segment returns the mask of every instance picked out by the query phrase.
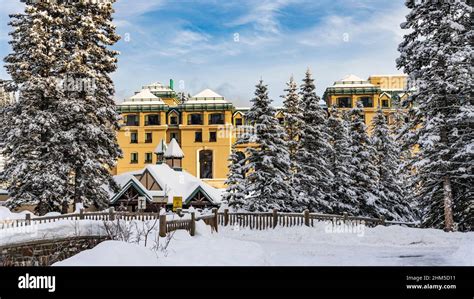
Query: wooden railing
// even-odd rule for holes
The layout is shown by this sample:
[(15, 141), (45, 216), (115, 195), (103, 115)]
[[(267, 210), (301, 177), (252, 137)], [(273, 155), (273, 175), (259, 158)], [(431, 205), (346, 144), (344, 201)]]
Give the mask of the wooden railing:
[(165, 233), (181, 229), (189, 231), (191, 235), (195, 235), (195, 222), (201, 220), (208, 225), (210, 225), (212, 230), (218, 232), (218, 225), (227, 226), (233, 226), (246, 227), (253, 229), (261, 230), (280, 226), (284, 227), (303, 226), (313, 227), (317, 222), (330, 221), (334, 223), (340, 221), (345, 223), (358, 221), (362, 223), (366, 226), (373, 227), (379, 225), (402, 225), (410, 227), (416, 227), (417, 223), (410, 223), (390, 221), (386, 221), (384, 217), (376, 218), (350, 216), (346, 213), (338, 215), (311, 213), (308, 211), (301, 213), (280, 213), (276, 210), (264, 213), (230, 213), (228, 209), (218, 213), (217, 209), (213, 209), (212, 214), (196, 217), (192, 212), (190, 219), (185, 219), (167, 220), (165, 215), (161, 215), (158, 213), (148, 213), (140, 212), (136, 213), (126, 212), (115, 212), (112, 208), (107, 212), (90, 212), (86, 213), (82, 209), (80, 213), (55, 216), (32, 218), (30, 214), (26, 214), (26, 218), (4, 221), (0, 221), (0, 229), (16, 228), (39, 224), (55, 222), (61, 220), (83, 220), (112, 221), (119, 219), (130, 221), (134, 220), (145, 221), (156, 220), (160, 221), (160, 235), (167, 235)]

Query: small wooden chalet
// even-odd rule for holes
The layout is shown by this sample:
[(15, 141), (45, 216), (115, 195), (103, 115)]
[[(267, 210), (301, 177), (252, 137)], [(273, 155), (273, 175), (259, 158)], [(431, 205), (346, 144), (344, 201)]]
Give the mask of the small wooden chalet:
[(110, 204), (118, 210), (137, 211), (140, 197), (146, 198), (146, 212), (157, 212), (162, 207), (172, 208), (174, 197), (181, 197), (183, 202), (183, 208), (187, 208), (191, 206), (198, 208), (209, 208), (219, 206), (221, 202), (222, 190), (213, 187), (209, 185), (185, 171), (181, 167), (181, 160), (184, 155), (177, 142), (173, 139), (169, 146), (161, 145), (160, 152), (163, 156), (163, 160), (158, 160), (158, 165), (150, 165), (139, 171), (130, 172), (113, 177), (120, 187), (120, 191), (116, 193), (110, 193)]

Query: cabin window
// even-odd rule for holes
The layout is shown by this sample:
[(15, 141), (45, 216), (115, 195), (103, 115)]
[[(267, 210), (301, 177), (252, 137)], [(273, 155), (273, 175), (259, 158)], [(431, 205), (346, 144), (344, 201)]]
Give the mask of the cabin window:
[(125, 116), (125, 120), (126, 126), (139, 126), (139, 117), (140, 116), (131, 114), (132, 115), (127, 115)]
[(145, 126), (157, 126), (161, 124), (160, 119), (160, 115), (146, 115), (145, 118)]
[(215, 132), (210, 132), (209, 141), (212, 142), (217, 142), (217, 132), (213, 131)]
[(200, 131), (196, 132), (195, 133), (195, 142), (202, 142), (202, 132)]
[(134, 132), (131, 132), (130, 135), (130, 143), (135, 144), (139, 143), (138, 142), (138, 134), (135, 130)]
[(153, 136), (151, 132), (147, 132), (146, 134), (145, 132), (145, 143), (152, 143), (153, 141), (153, 137), (151, 136)]
[(202, 179), (212, 179), (213, 177), (213, 152), (210, 150), (201, 150), (199, 154), (200, 177)]
[(203, 125), (203, 115), (201, 114), (192, 114), (188, 115), (188, 125)]
[(129, 163), (134, 164), (138, 164), (138, 153), (134, 152), (135, 153), (131, 153), (131, 162)]
[(337, 99), (337, 107), (340, 108), (352, 108), (351, 98), (347, 97), (342, 97)]
[(209, 125), (221, 125), (225, 124), (225, 115), (223, 114), (210, 114), (209, 117)]
[(382, 108), (388, 108), (390, 107), (389, 100), (385, 99), (383, 100), (382, 101)]
[(146, 164), (150, 164), (154, 162), (152, 160), (153, 158), (153, 154), (151, 153), (146, 153), (145, 156), (145, 162)]
[(284, 121), (284, 117), (279, 117), (277, 118), (280, 125), (283, 125), (285, 120)]
[(373, 98), (371, 97), (362, 97), (358, 99), (362, 102), (364, 108), (372, 108), (373, 106)]

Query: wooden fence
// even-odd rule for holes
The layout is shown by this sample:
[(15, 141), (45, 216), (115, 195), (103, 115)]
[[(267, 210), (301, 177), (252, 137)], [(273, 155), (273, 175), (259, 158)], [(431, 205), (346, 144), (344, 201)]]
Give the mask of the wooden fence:
[(218, 232), (218, 225), (246, 227), (252, 229), (261, 230), (278, 227), (306, 226), (313, 227), (317, 222), (328, 221), (334, 222), (341, 221), (345, 223), (357, 221), (367, 226), (372, 227), (379, 225), (402, 225), (410, 227), (416, 227), (416, 223), (410, 223), (386, 221), (383, 217), (376, 218), (349, 216), (346, 212), (341, 215), (319, 214), (306, 211), (302, 213), (280, 213), (275, 210), (265, 213), (230, 213), (228, 209), (218, 213), (217, 209), (213, 209), (212, 214), (196, 217), (193, 212), (190, 219), (185, 219), (167, 220), (165, 215), (161, 215), (158, 213), (148, 213), (140, 212), (136, 213), (126, 212), (115, 212), (112, 207), (108, 212), (90, 212), (86, 213), (82, 210), (77, 214), (32, 218), (30, 214), (26, 214), (26, 218), (4, 221), (0, 221), (0, 229), (17, 228), (39, 224), (50, 223), (62, 220), (83, 220), (112, 221), (119, 219), (130, 221), (134, 220), (145, 221), (156, 220), (160, 222), (160, 235), (166, 235), (167, 232), (178, 230), (188, 230), (193, 237), (195, 233), (195, 222), (201, 220), (208, 225), (210, 225), (212, 230)]

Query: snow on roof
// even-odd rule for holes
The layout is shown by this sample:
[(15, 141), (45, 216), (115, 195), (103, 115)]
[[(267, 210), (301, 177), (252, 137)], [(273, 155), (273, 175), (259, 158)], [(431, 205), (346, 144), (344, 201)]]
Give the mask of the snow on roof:
[[(121, 188), (123, 193), (123, 189), (133, 182), (136, 185), (151, 199), (155, 196), (168, 197), (168, 204), (173, 204), (173, 197), (178, 196), (182, 197), (184, 202), (189, 199), (193, 194), (199, 190), (208, 195), (213, 204), (221, 203), (222, 191), (209, 185), (185, 171), (177, 171), (173, 169), (166, 164), (158, 164), (156, 165), (149, 165), (143, 170), (131, 172), (116, 176), (114, 176), (114, 179)], [(151, 191), (146, 189), (135, 176), (145, 173), (147, 170), (160, 186), (162, 190), (160, 191)], [(111, 200), (118, 194), (111, 194), (110, 198)]]
[(156, 96), (148, 89), (143, 89), (138, 93), (131, 97), (126, 101), (118, 105), (165, 105), (165, 104), (160, 98)]
[(164, 155), (165, 158), (183, 158), (184, 156), (184, 154), (176, 139), (173, 138), (168, 146), (168, 147)]
[(170, 87), (165, 85), (160, 82), (156, 82), (151, 84), (143, 86), (143, 89), (145, 89), (156, 92), (174, 92)]
[(364, 88), (371, 87), (376, 87), (375, 85), (371, 84), (368, 80), (364, 80), (359, 77), (355, 75), (351, 74), (338, 81), (336, 81), (332, 87), (335, 88), (349, 88), (360, 87)]
[(163, 154), (165, 153), (167, 149), (167, 145), (165, 141), (162, 138), (160, 142), (158, 145), (155, 149), (154, 153), (159, 154)]
[(225, 100), (225, 97), (221, 95), (210, 89), (205, 89), (194, 96), (184, 103), (187, 104), (206, 104), (210, 103), (217, 104), (225, 104), (229, 103), (229, 102)]

